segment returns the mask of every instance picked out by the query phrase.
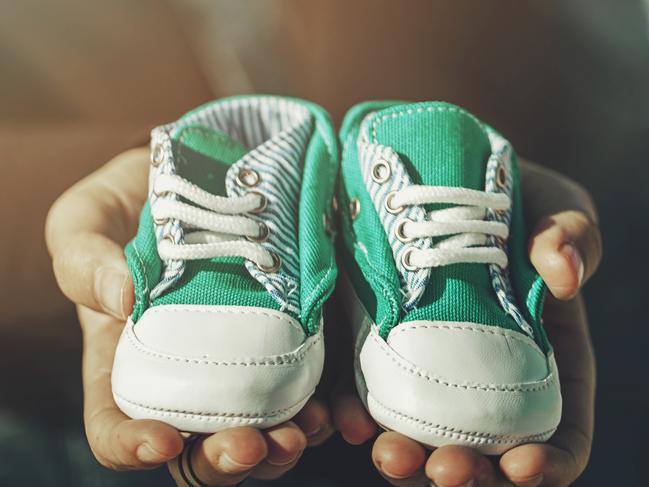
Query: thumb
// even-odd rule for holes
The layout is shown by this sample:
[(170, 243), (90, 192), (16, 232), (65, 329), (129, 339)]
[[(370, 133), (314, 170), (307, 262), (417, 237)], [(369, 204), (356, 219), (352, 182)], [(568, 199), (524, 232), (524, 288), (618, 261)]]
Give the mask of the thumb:
[(146, 196), (146, 180), (148, 172), (148, 149), (134, 149), (121, 154), (65, 192), (53, 205), (48, 215), (45, 227), (46, 243), (52, 258), (55, 277), (63, 293), (76, 304), (109, 314), (123, 321), (128, 316), (134, 304), (134, 286), (128, 270), (122, 246), (136, 231), (139, 211)]
[(102, 311), (122, 320), (126, 319), (134, 304), (134, 289), (121, 246), (103, 235), (94, 233), (81, 233), (63, 243), (52, 252), (53, 268), (58, 284), (65, 295), (74, 302), (98, 311)]
[(601, 236), (597, 225), (584, 212), (571, 210), (561, 212), (542, 218), (538, 224), (530, 239), (529, 253), (531, 262), (547, 284), (550, 291), (556, 298), (564, 300), (574, 297), (584, 283), (596, 270), (600, 262), (602, 254)]

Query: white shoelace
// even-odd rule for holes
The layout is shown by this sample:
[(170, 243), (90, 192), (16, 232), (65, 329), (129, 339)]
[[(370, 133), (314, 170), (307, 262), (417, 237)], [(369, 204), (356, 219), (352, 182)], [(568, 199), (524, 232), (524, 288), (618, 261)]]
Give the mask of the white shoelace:
[(488, 208), (496, 211), (507, 210), (511, 205), (510, 199), (506, 194), (485, 192), (463, 188), (413, 185), (391, 194), (387, 203), (394, 213), (406, 206), (429, 204), (444, 204), (463, 205), (429, 212), (425, 221), (416, 222), (409, 219), (403, 219), (397, 223), (397, 235), (405, 242), (418, 238), (439, 237), (447, 237), (429, 249), (420, 249), (411, 246), (403, 255), (404, 266), (410, 270), (448, 265), (458, 263), (475, 263), (494, 264), (502, 268), (507, 267), (508, 259), (506, 253), (499, 248), (488, 244), (490, 238), (495, 237), (507, 239), (510, 230), (505, 223), (485, 220)]
[[(267, 236), (268, 230), (264, 223), (243, 215), (257, 211), (265, 205), (265, 199), (262, 194), (252, 191), (242, 196), (232, 197), (216, 196), (204, 190), (180, 176), (163, 174), (157, 177), (153, 190), (158, 197), (151, 209), (154, 220), (161, 221), (177, 218), (185, 228), (184, 243), (180, 244), (174, 241), (171, 237), (162, 239), (157, 246), (161, 259), (184, 260), (205, 259), (228, 256), (241, 257), (255, 263), (261, 270), (272, 269), (276, 264), (276, 257), (255, 240), (262, 240)], [(175, 199), (165, 198), (164, 194), (173, 193), (198, 206), (194, 206)], [(246, 237), (252, 241), (241, 241), (239, 237)]]

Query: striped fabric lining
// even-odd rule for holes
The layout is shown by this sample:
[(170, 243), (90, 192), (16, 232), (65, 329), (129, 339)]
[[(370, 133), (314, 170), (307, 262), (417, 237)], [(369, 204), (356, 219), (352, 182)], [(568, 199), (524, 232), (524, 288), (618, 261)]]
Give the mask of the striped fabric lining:
[[(487, 164), (485, 188), (486, 192), (501, 192), (513, 199), (512, 156), (512, 148), (508, 141), (492, 130), (488, 128), (488, 136), (491, 144), (492, 152)], [(509, 267), (502, 269), (495, 265), (490, 265), (489, 269), (493, 288), (504, 311), (511, 316), (520, 328), (532, 338), (534, 337), (533, 329), (527, 322), (518, 308), (510, 279)], [(502, 222), (511, 228), (511, 207), (506, 211), (499, 212), (489, 209), (487, 211), (487, 220)], [(494, 245), (502, 250), (508, 255), (508, 240), (490, 236), (488, 240), (490, 245)], [(499, 166), (503, 167), (506, 178), (503, 189), (496, 182)]]
[[(260, 182), (254, 189), (266, 197), (268, 204), (264, 211), (251, 217), (264, 221), (270, 231), (269, 238), (260, 245), (280, 256), (282, 264), (277, 273), (266, 273), (259, 270), (255, 264), (246, 261), (245, 266), (250, 275), (263, 285), (283, 309), (299, 314), (300, 310), (299, 291), (299, 256), (297, 244), (298, 205), (302, 174), (302, 159), (312, 131), (313, 119), (308, 109), (288, 100), (272, 96), (218, 101), (184, 117), (178, 122), (159, 127), (152, 131), (152, 152), (160, 144), (164, 155), (163, 161), (157, 168), (151, 167), (149, 198), (152, 206), (156, 198), (152, 191), (154, 179), (161, 174), (176, 174), (176, 168), (171, 146), (171, 135), (178, 126), (198, 123), (226, 133), (252, 150), (230, 167), (226, 175), (226, 192), (228, 196), (239, 196), (247, 191), (236, 183), (237, 174), (244, 169), (255, 170), (260, 176)], [(184, 261), (169, 260), (164, 262), (161, 280), (151, 292), (150, 299), (154, 299), (175, 284), (181, 277), (184, 270)], [(183, 229), (176, 219), (162, 225), (155, 224), (155, 231), (158, 242), (166, 235), (172, 235), (177, 243), (183, 243)]]
[[(394, 261), (401, 284), (402, 298), (402, 307), (406, 312), (414, 309), (425, 290), (430, 276), (430, 269), (426, 268), (413, 271), (409, 271), (402, 265), (402, 257), (407, 247), (412, 246), (422, 249), (429, 249), (432, 245), (432, 238), (419, 238), (414, 240), (406, 245), (396, 237), (395, 228), (397, 221), (405, 217), (415, 221), (422, 221), (425, 217), (425, 209), (421, 206), (411, 206), (406, 208), (398, 215), (392, 214), (385, 209), (385, 201), (391, 192), (400, 190), (413, 184), (406, 168), (395, 151), (388, 147), (368, 140), (366, 127), (362, 125), (358, 145), (358, 150), (361, 170), (366, 188), (370, 196), (383, 227), (394, 256)], [(392, 176), (382, 183), (376, 182), (372, 176), (373, 166), (380, 160), (385, 161), (390, 167)], [(365, 117), (364, 125), (370, 119), (372, 114)]]

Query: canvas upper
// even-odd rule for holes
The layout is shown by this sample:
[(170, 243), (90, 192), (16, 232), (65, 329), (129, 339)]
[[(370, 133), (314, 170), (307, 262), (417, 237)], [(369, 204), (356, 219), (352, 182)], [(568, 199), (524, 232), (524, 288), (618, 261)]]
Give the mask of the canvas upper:
[(284, 421), (296, 413), (312, 393), (320, 377), (324, 353), (322, 334), (322, 306), (334, 287), (336, 272), (330, 226), (333, 191), (337, 167), (337, 144), (328, 116), (321, 108), (301, 100), (268, 96), (246, 96), (223, 99), (199, 107), (173, 123), (152, 130), (149, 196), (142, 212), (138, 233), (124, 250), (135, 286), (136, 304), (117, 349), (113, 373), (113, 391), (117, 404), (132, 417), (160, 418), (183, 430), (207, 432), (244, 424), (266, 427)]
[(340, 190), (342, 238), (340, 252), (346, 276), (342, 283), (355, 330), (357, 355), (357, 383), (362, 397), (377, 422), (430, 445), (457, 443), (476, 446), (489, 453), (500, 452), (517, 443), (547, 439), (558, 423), (561, 406), (556, 365), (540, 319), (546, 287), (529, 263), (520, 192), (518, 161), (509, 143), (500, 134), (457, 106), (440, 102), (406, 104), (405, 102), (367, 102), (351, 109), (344, 122), (340, 137), (343, 148)]

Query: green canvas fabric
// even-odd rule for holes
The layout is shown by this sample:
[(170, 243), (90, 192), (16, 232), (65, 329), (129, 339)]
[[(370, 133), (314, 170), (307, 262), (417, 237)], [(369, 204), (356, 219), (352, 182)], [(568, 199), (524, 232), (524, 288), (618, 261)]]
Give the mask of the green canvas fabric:
[[(400, 306), (400, 285), (394, 258), (384, 231), (363, 181), (356, 142), (362, 129), (369, 139), (390, 147), (398, 153), (415, 184), (462, 187), (484, 191), (486, 165), (491, 149), (485, 126), (471, 115), (455, 106), (443, 103), (405, 104), (401, 102), (370, 102), (355, 107), (348, 113), (341, 131), (341, 139), (344, 143), (339, 198), (347, 204), (351, 198), (359, 198), (361, 212), (353, 223), (345, 210), (342, 216), (343, 240), (340, 247), (342, 258), (355, 289), (379, 327), (384, 338), (397, 323), (418, 320), (464, 321), (522, 331), (514, 320), (503, 310), (494, 292), (487, 264), (457, 264), (431, 269), (430, 279), (416, 307), (407, 313)], [(549, 348), (540, 320), (545, 287), (527, 258), (527, 236), (523, 220), (520, 192), (518, 162), (513, 160), (514, 191), (512, 220), (509, 241), (509, 259), (510, 275), (518, 306), (534, 330), (536, 340), (543, 349)], [(427, 210), (442, 208), (428, 205)], [(361, 244), (367, 251), (358, 250)]]
[(329, 116), (323, 109), (312, 103), (302, 102), (314, 114), (315, 128), (305, 156), (302, 190), (300, 195), (298, 236), (300, 260), (301, 294), (301, 319), (310, 333), (315, 333), (318, 327), (322, 305), (334, 290), (337, 274), (337, 270), (333, 240), (330, 229), (333, 225), (332, 205), (339, 165), (339, 155), (338, 140)]
[[(351, 109), (344, 119), (340, 134), (340, 138), (342, 145), (341, 176), (338, 188), (338, 198), (341, 210), (340, 214), (342, 239), (339, 244), (339, 254), (347, 274), (352, 279), (355, 289), (370, 314), (382, 330), (388, 330), (397, 324), (400, 317), (400, 284), (390, 247), (369, 195), (365, 189), (359, 163), (357, 143), (361, 122), (366, 114), (391, 105), (391, 102), (367, 102)], [(350, 202), (354, 197), (359, 201), (360, 211), (358, 218), (352, 222), (350, 216)], [(358, 244), (358, 240), (367, 244), (363, 247)]]
[[(219, 257), (206, 260), (188, 260), (180, 281), (168, 292), (155, 299), (152, 306), (165, 304), (261, 306), (279, 310), (278, 305), (268, 294), (263, 286), (250, 276), (243, 265), (244, 259), (237, 257)], [(225, 195), (224, 177), (228, 168), (249, 151), (244, 146), (227, 135), (212, 129), (191, 124), (185, 127), (179, 127), (173, 135), (178, 174), (193, 183), (217, 195)]]
[[(308, 108), (314, 120), (312, 133), (304, 154), (302, 184), (298, 207), (298, 231), (300, 270), (300, 292), (301, 312), (298, 318), (309, 335), (317, 332), (322, 305), (332, 292), (337, 274), (332, 241), (326, 227), (326, 220), (331, 221), (331, 205), (338, 165), (338, 150), (337, 141), (328, 115), (316, 105), (296, 99), (286, 99)], [(171, 289), (151, 301), (148, 295), (161, 278), (161, 262), (159, 258), (150, 207), (148, 203), (143, 208), (137, 235), (126, 247), (125, 253), (134, 280), (137, 301), (131, 318), (136, 322), (148, 307), (169, 304), (258, 306), (279, 310), (280, 306), (263, 286), (249, 274), (244, 265), (244, 259), (237, 257), (222, 257), (199, 260), (188, 260), (181, 278)], [(225, 195), (224, 179), (226, 170), (250, 150), (228, 135), (208, 127), (193, 123), (182, 125), (183, 118), (209, 107), (210, 103), (193, 110), (180, 119), (180, 124), (173, 134), (173, 148), (178, 174), (213, 194)], [(222, 103), (247, 97), (233, 97), (212, 103)]]

